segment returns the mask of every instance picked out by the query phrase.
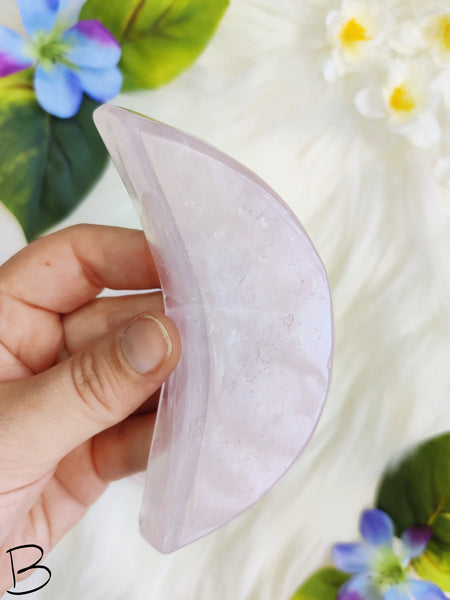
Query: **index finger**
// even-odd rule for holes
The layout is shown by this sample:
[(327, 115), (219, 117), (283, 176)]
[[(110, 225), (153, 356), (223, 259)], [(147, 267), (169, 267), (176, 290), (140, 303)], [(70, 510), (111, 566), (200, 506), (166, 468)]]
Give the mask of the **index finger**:
[(105, 287), (118, 290), (153, 289), (159, 287), (159, 278), (144, 233), (138, 230), (96, 225), (76, 225), (41, 238), (33, 242), (0, 267), (0, 290), (32, 306), (59, 313), (69, 313), (96, 297)]

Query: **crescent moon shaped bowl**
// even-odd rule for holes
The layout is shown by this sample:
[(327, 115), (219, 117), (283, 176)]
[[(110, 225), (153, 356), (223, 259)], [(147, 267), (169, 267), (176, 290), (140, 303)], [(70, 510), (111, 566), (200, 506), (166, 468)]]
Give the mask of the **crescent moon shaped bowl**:
[(140, 533), (157, 549), (167, 554), (196, 540), (236, 517), (260, 499), (292, 464), (306, 446), (317, 425), (329, 388), (333, 346), (333, 324), (331, 300), (326, 271), (312, 243), (293, 213), (266, 183), (238, 162), (205, 143), (181, 131), (119, 107), (104, 105), (94, 113), (95, 122), (138, 212), (158, 271), (166, 312), (179, 328), (182, 345), (182, 359), (162, 388), (148, 466), (140, 517)]

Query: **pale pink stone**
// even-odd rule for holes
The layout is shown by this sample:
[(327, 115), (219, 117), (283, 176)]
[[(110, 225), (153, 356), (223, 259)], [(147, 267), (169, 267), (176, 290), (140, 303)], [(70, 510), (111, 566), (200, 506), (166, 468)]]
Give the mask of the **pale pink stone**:
[(329, 386), (333, 344), (332, 307), (325, 269), (304, 229), (282, 200), (260, 179), (236, 161), (199, 140), (170, 127), (124, 109), (106, 105), (97, 110), (94, 119), (137, 208), (157, 266), (167, 313), (179, 327), (183, 351), (178, 367), (163, 387), (149, 462), (140, 519), (141, 534), (161, 552), (171, 552), (203, 536), (237, 516), (261, 498), (285, 472), (308, 443), (320, 416)]

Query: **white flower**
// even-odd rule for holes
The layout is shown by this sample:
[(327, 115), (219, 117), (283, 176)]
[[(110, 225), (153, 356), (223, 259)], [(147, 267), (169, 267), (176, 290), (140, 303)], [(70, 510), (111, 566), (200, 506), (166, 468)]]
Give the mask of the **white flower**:
[(436, 3), (431, 8), (427, 3), (423, 3), (420, 9), (416, 9), (413, 15), (413, 19), (403, 25), (398, 39), (392, 41), (392, 47), (398, 52), (405, 55), (413, 55), (419, 53), (426, 53), (434, 60), (435, 64), (441, 67), (450, 68), (450, 7), (448, 1), (440, 3)]
[(449, 111), (450, 109), (450, 69), (442, 69), (433, 80), (433, 88), (441, 94), (443, 98), (444, 104)]
[(358, 93), (355, 99), (355, 103), (358, 110), (365, 117), (385, 120), (388, 128), (395, 133), (406, 136), (413, 145), (422, 148), (428, 148), (440, 140), (441, 136), (441, 129), (435, 113), (439, 105), (440, 97), (439, 90), (433, 85), (432, 74), (425, 63), (416, 61), (393, 62), (388, 70), (386, 80), (382, 84), (364, 89)]
[(423, 25), (423, 36), (426, 44), (431, 50), (433, 58), (438, 65), (450, 67), (450, 7), (447, 11), (429, 16), (425, 21)]
[(369, 67), (386, 35), (388, 21), (387, 14), (379, 5), (374, 7), (374, 3), (364, 0), (343, 0), (342, 4), (340, 9), (329, 12), (326, 19), (327, 41), (331, 49), (331, 55), (322, 68), (324, 76), (327, 81), (333, 81), (347, 72), (355, 71)]

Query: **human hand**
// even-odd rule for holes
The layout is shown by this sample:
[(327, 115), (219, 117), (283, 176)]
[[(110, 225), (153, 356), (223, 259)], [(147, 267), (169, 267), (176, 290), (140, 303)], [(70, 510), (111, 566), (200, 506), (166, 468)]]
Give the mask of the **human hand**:
[(145, 469), (155, 420), (155, 400), (158, 389), (177, 364), (182, 349), (175, 325), (164, 315), (161, 295), (156, 293), (106, 298), (96, 298), (104, 287), (115, 289), (153, 289), (159, 286), (158, 276), (143, 232), (109, 227), (81, 225), (36, 240), (0, 267), (0, 596), (13, 585), (7, 549), (26, 544), (37, 544), (47, 552), (77, 522), (104, 491), (108, 482)]

